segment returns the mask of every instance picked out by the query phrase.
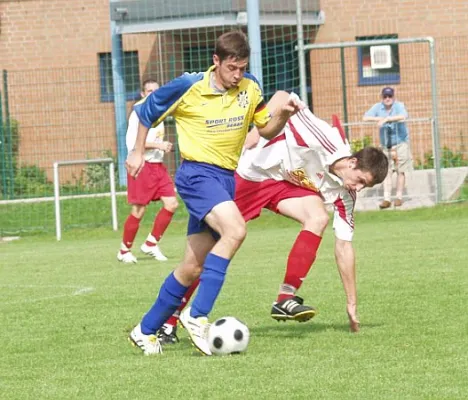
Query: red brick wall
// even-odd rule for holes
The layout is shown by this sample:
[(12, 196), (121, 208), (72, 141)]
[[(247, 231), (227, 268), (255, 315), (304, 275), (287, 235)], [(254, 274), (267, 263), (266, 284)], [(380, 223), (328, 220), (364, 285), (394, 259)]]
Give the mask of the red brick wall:
[[(54, 160), (83, 158), (101, 155), (102, 151), (110, 149), (115, 153), (115, 128), (113, 103), (101, 103), (100, 97), (98, 53), (111, 51), (111, 43), (108, 0), (84, 0), (77, 2), (66, 0), (0, 1), (0, 69), (9, 70), (9, 96), (11, 117), (20, 122), (20, 162), (34, 163), (50, 169)], [(468, 102), (468, 58), (466, 48), (468, 33), (468, 2), (457, 0), (416, 0), (412, 1), (394, 0), (322, 0), (321, 4), (326, 16), (326, 22), (310, 40), (320, 43), (355, 40), (355, 36), (389, 34), (398, 34), (400, 38), (430, 36), (436, 37), (440, 122), (442, 143), (460, 147), (463, 137), (467, 136), (468, 115), (463, 108)], [(429, 92), (427, 45), (400, 45), (401, 83), (396, 87), (399, 98), (404, 101), (413, 117), (427, 117), (431, 115)], [(162, 49), (158, 48), (157, 35), (151, 34), (124, 35), (124, 50), (138, 50), (142, 77), (152, 76), (165, 82), (183, 69), (180, 60), (169, 55), (180, 54), (183, 35), (161, 35)], [(326, 119), (332, 112), (342, 115), (343, 102), (339, 53), (336, 49), (311, 52), (314, 110)], [(360, 121), (365, 110), (377, 101), (381, 86), (358, 87), (356, 50), (347, 50), (345, 58), (350, 121)], [(421, 124), (412, 129), (414, 139), (423, 153), (431, 144), (429, 125)], [(365, 129), (353, 128), (353, 135), (376, 134), (374, 127)]]
[[(432, 36), (436, 41), (439, 124), (441, 144), (461, 151), (468, 143), (468, 114), (465, 110), (468, 102), (468, 55), (466, 44), (468, 37), (468, 2), (456, 0), (416, 0), (410, 1), (366, 0), (358, 1), (328, 0), (321, 3), (326, 16), (326, 23), (318, 29), (315, 42), (320, 43), (355, 41), (358, 36), (397, 34), (399, 38), (423, 37)], [(433, 116), (432, 111), (428, 44), (406, 44), (399, 46), (401, 83), (394, 85), (398, 98), (406, 104), (412, 118), (427, 118)], [(311, 52), (314, 110), (325, 118), (335, 111), (343, 117), (343, 96), (339, 50), (315, 50)], [(360, 121), (365, 111), (373, 104), (379, 100), (379, 93), (384, 85), (370, 86), (358, 86), (357, 53), (355, 47), (345, 50), (347, 99), (350, 122)], [(429, 123), (410, 124), (414, 155), (420, 159), (424, 152), (431, 150), (432, 142)], [(371, 134), (377, 139), (375, 127), (358, 127), (352, 129), (353, 138)]]

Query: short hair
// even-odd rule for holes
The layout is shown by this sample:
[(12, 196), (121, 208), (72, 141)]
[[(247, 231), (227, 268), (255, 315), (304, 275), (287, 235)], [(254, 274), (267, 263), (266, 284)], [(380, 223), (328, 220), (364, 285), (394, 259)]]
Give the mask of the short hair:
[(384, 181), (388, 173), (389, 163), (388, 159), (384, 152), (380, 149), (372, 146), (368, 146), (352, 154), (351, 158), (352, 157), (357, 159), (356, 168), (361, 170), (364, 172), (370, 172), (373, 178), (372, 185), (378, 184)]
[(247, 36), (243, 32), (239, 30), (235, 30), (223, 34), (219, 36), (216, 42), (214, 54), (215, 54), (219, 57), (220, 61), (230, 58), (234, 58), (236, 60), (240, 60), (247, 59), (250, 55), (250, 47)]
[(151, 78), (147, 78), (149, 79), (144, 80), (141, 87), (141, 91), (144, 92), (145, 90), (146, 85), (149, 84), (154, 83), (158, 85), (159, 85), (157, 81)]

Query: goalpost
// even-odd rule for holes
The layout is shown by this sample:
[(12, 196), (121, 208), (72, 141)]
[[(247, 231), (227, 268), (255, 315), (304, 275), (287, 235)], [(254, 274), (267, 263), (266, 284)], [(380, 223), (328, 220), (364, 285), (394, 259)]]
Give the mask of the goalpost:
[[(109, 164), (109, 169), (110, 191), (111, 203), (112, 225), (114, 231), (117, 231), (118, 227), (117, 218), (116, 192), (115, 181), (115, 166), (112, 158), (99, 158), (95, 159), (77, 160), (61, 161), (57, 161), (53, 163), (54, 195), (56, 228), (56, 235), (57, 241), (61, 241), (61, 222), (60, 199), (59, 167), (64, 166), (84, 164)], [(72, 198), (88, 197), (88, 195), (71, 196)], [(67, 198), (71, 198), (68, 195)]]

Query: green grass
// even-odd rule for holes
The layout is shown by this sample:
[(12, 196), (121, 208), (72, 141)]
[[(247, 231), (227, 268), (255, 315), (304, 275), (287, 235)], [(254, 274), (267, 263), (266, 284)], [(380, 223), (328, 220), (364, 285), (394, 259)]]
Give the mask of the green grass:
[[(18, 241), (0, 245), (0, 339), (2, 344), (0, 362), (0, 399), (155, 399), (159, 398), (212, 399), (466, 399), (468, 391), (467, 329), (468, 245), (468, 204), (406, 211), (357, 214), (355, 242), (358, 264), (359, 311), (362, 327), (360, 334), (349, 334), (343, 292), (334, 261), (332, 230), (327, 232), (315, 266), (301, 290), (308, 303), (318, 306), (319, 316), (307, 323), (278, 323), (269, 318), (269, 310), (283, 275), (286, 256), (299, 228), (294, 222), (268, 214), (249, 225), (248, 238), (232, 263), (226, 283), (210, 318), (233, 315), (245, 321), (251, 331), (251, 342), (246, 354), (228, 357), (201, 357), (189, 344), (185, 332), (180, 332), (181, 344), (166, 348), (162, 356), (144, 357), (126, 341), (126, 334), (153, 302), (162, 281), (180, 259), (184, 246), (185, 220), (181, 218), (172, 224), (163, 242), (163, 249), (172, 262), (158, 263), (142, 255), (137, 266), (120, 265), (115, 259), (121, 236), (107, 228), (72, 230), (65, 233), (62, 242), (55, 242), (52, 235), (29, 236)], [(142, 228), (137, 243), (148, 233)]]

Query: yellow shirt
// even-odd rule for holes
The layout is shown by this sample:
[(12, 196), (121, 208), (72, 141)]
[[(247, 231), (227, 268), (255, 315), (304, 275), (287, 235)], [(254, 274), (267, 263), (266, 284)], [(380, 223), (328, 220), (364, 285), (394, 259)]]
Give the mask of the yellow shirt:
[(147, 127), (156, 126), (168, 116), (172, 114), (176, 122), (179, 146), (182, 158), (187, 160), (207, 163), (231, 170), (236, 169), (243, 145), (251, 123), (259, 127), (263, 127), (267, 124), (271, 117), (266, 107), (259, 84), (253, 76), (246, 73), (237, 87), (220, 94), (210, 86), (210, 74), (213, 70), (214, 66), (207, 71), (202, 73), (184, 74), (160, 88), (135, 105), (134, 109), (143, 125)]

